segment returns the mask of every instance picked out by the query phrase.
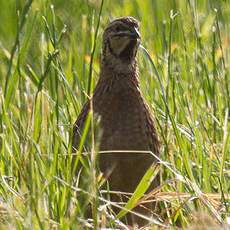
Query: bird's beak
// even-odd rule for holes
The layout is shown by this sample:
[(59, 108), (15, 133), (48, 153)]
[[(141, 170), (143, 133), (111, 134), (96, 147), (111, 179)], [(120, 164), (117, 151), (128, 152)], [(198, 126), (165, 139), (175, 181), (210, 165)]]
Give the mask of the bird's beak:
[(140, 39), (141, 37), (139, 32), (137, 28), (133, 28), (135, 29), (129, 33), (131, 34), (129, 36), (134, 39)]

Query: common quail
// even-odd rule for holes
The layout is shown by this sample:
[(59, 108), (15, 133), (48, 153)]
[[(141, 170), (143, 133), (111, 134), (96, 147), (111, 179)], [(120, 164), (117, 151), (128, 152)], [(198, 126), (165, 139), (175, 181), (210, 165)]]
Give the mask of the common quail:
[[(93, 113), (100, 116), (100, 127), (102, 131), (99, 147), (100, 151), (119, 150), (152, 151), (154, 154), (159, 155), (159, 144), (153, 118), (140, 90), (138, 76), (138, 69), (136, 56), (140, 41), (139, 24), (137, 20), (132, 17), (121, 17), (111, 22), (104, 31), (103, 38), (100, 75), (99, 80), (95, 88), (92, 100)], [(105, 175), (109, 170), (111, 173), (108, 178), (109, 185), (111, 190), (132, 193), (150, 166), (156, 161), (153, 156), (147, 153), (125, 152), (116, 153), (112, 152), (99, 155), (99, 168)], [(78, 147), (80, 139), (80, 134), (84, 126), (85, 121), (90, 108), (90, 103), (88, 100), (83, 108), (74, 125), (73, 136), (73, 145), (75, 152)], [(128, 224), (132, 225), (136, 223), (140, 226), (144, 224), (143, 220), (133, 215), (128, 215)], [(133, 210), (145, 215), (147, 210), (137, 207)], [(159, 177), (157, 177), (150, 187), (153, 188), (159, 185)], [(119, 201), (119, 197), (115, 195), (111, 196), (112, 201)], [(119, 211), (115, 209), (115, 212)]]

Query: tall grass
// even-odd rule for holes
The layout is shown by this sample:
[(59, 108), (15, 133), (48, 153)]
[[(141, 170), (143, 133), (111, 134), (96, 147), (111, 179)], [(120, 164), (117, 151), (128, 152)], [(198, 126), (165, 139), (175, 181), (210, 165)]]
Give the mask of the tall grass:
[[(155, 197), (160, 203), (164, 219), (156, 217), (153, 221), (154, 225), (173, 227), (179, 224), (183, 229), (192, 221), (195, 212), (204, 212), (212, 216), (213, 220), (221, 224), (225, 223), (230, 211), (229, 201), (230, 197), (230, 79), (229, 75), (230, 55), (230, 5), (229, 1), (205, 0), (173, 0), (145, 1), (139, 0), (115, 1), (105, 0), (101, 2), (92, 0), (84, 1), (72, 1), (26, 0), (6, 1), (0, 0), (0, 162), (0, 228), (12, 227), (19, 229), (30, 228), (43, 229), (58, 228), (62, 229), (97, 228), (106, 222), (113, 226), (126, 226), (108, 214), (102, 205), (107, 202), (98, 189), (102, 182), (99, 172), (95, 170), (97, 155), (93, 145), (90, 154), (85, 153), (83, 149), (76, 159), (74, 167), (72, 163), (72, 126), (84, 103), (91, 93), (99, 74), (102, 33), (110, 18), (127, 15), (135, 16), (141, 23), (142, 45), (138, 54), (141, 88), (154, 114), (162, 146), (160, 160), (162, 185), (154, 191)], [(124, 215), (138, 200), (147, 185), (143, 181), (118, 216)], [(85, 218), (89, 202), (93, 207), (93, 222)], [(92, 119), (90, 114), (85, 130), (90, 129)], [(74, 168), (84, 166), (76, 177)], [(152, 174), (149, 170), (145, 176), (150, 178)]]

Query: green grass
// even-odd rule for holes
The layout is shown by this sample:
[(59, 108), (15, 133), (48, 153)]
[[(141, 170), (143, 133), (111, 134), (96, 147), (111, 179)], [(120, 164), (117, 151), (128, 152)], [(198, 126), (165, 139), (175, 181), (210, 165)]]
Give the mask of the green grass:
[[(175, 228), (179, 222), (183, 229), (192, 221), (195, 212), (208, 213), (214, 221), (225, 223), (230, 211), (230, 79), (230, 4), (228, 0), (147, 0), (105, 1), (86, 0), (53, 1), (45, 0), (0, 0), (0, 178), (0, 229), (12, 227), (18, 229), (50, 229), (51, 227), (61, 229), (85, 229), (87, 224), (92, 223), (84, 217), (88, 202), (92, 203), (93, 208), (94, 230), (100, 225), (100, 217), (105, 215), (104, 211), (99, 212), (97, 207), (105, 202), (98, 189), (102, 181), (98, 179), (99, 174), (95, 170), (95, 148), (92, 144), (90, 162), (83, 152), (77, 159), (75, 166), (72, 165), (71, 145), (72, 125), (87, 98), (87, 92), (91, 92), (98, 78), (102, 33), (110, 18), (128, 15), (136, 17), (141, 23), (142, 44), (144, 48), (140, 48), (138, 54), (141, 88), (155, 116), (158, 132), (162, 143), (160, 160), (162, 187), (158, 195), (165, 219), (162, 224)], [(133, 207), (145, 189), (146, 185), (144, 179), (120, 215), (124, 215), (126, 208)], [(82, 164), (84, 170), (80, 172), (76, 178), (74, 169)], [(114, 227), (113, 218), (108, 218), (107, 223)], [(88, 128), (93, 124), (89, 115)], [(144, 175), (151, 178), (151, 170)], [(88, 174), (87, 180), (81, 180)]]

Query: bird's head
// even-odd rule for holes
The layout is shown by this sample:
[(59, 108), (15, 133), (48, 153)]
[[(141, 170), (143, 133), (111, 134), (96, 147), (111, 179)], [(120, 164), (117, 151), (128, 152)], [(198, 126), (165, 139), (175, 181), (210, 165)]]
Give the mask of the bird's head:
[(128, 70), (127, 67), (134, 64), (136, 55), (138, 47), (140, 43), (140, 39), (141, 39), (139, 31), (139, 24), (137, 20), (132, 17), (122, 17), (111, 21), (105, 30), (103, 37), (103, 47), (102, 60), (118, 71), (123, 72)]

